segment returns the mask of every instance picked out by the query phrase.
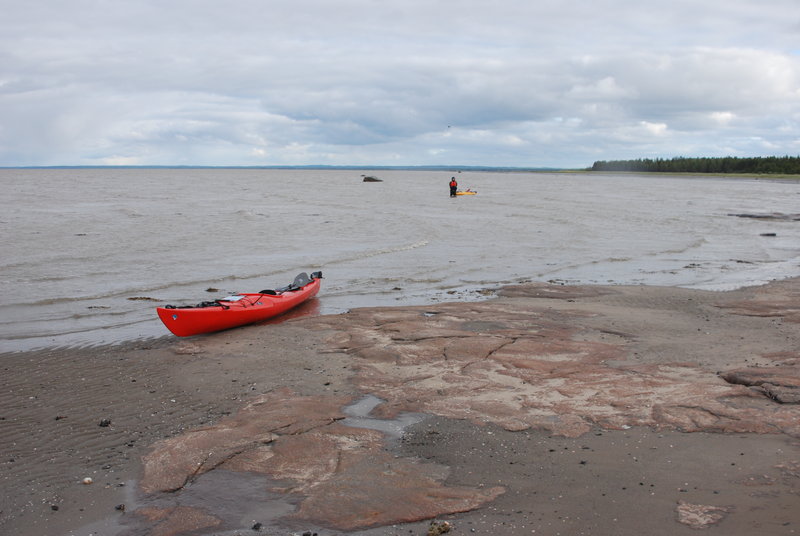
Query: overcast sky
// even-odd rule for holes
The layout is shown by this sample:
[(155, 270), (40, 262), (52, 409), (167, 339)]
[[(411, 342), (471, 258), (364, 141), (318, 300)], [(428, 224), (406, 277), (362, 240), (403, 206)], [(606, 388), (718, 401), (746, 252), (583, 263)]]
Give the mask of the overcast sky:
[(472, 165), (553, 167), (587, 167), (597, 160), (686, 156), (800, 155), (800, 5), (797, 0), (213, 0), (0, 0), (0, 166), (59, 165)]

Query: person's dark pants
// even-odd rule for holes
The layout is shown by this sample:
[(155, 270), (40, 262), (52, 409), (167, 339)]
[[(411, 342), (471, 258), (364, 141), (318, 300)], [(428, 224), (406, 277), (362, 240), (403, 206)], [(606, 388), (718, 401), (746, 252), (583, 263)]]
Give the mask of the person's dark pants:
[(455, 197), (456, 196), (457, 188), (456, 186), (451, 186), (450, 189), (450, 195), (451, 197)]

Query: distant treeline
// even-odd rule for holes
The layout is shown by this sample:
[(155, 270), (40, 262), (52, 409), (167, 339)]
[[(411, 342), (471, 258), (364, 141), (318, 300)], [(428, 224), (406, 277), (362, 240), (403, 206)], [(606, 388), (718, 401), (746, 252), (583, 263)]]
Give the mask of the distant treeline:
[(645, 172), (676, 172), (699, 173), (743, 173), (766, 174), (800, 174), (800, 157), (782, 156), (784, 157), (725, 157), (711, 158), (707, 157), (695, 158), (678, 157), (670, 159), (651, 159), (600, 161), (594, 162), (591, 171), (622, 171)]

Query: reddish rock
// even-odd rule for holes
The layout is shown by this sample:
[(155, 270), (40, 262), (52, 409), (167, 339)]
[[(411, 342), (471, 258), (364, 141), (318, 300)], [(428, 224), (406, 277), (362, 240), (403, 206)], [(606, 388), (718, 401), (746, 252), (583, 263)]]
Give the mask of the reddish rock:
[(772, 317), (779, 317), (791, 322), (800, 322), (800, 292), (788, 286), (783, 282), (776, 282), (764, 288), (748, 299), (719, 304), (718, 307), (726, 309), (734, 314), (751, 316)]
[[(770, 397), (759, 395), (743, 385), (734, 385), (696, 363), (651, 359), (645, 363), (631, 359), (632, 348), (636, 348), (635, 330), (602, 320), (603, 315), (613, 313), (613, 300), (605, 299), (600, 307), (590, 308), (577, 302), (609, 293), (624, 306), (624, 322), (643, 321), (629, 310), (643, 306), (643, 313), (659, 320), (662, 308), (681, 307), (709, 322), (710, 312), (691, 308), (691, 296), (671, 296), (663, 303), (650, 304), (633, 288), (626, 293), (605, 289), (528, 285), (507, 288), (501, 294), (515, 298), (478, 303), (396, 308), (391, 310), (359, 309), (350, 314), (316, 319), (317, 326), (347, 332), (348, 338), (336, 337), (338, 348), (356, 357), (357, 383), (363, 391), (385, 398), (392, 411), (419, 411), (481, 423), (492, 422), (514, 431), (536, 426), (568, 437), (584, 434), (594, 426), (614, 428), (637, 425), (699, 431), (772, 433), (781, 431), (800, 436), (800, 412), (796, 407), (776, 405), (775, 400), (794, 401), (789, 367), (783, 367), (759, 388)], [(680, 357), (698, 336), (697, 322), (681, 320), (667, 337), (648, 346)], [(546, 303), (569, 302), (569, 308), (541, 306), (543, 296)]]
[(422, 464), (402, 458), (396, 458), (381, 450), (376, 450), (366, 456), (353, 451), (341, 453), (338, 470), (329, 477), (316, 484), (293, 517), (342, 530), (350, 530), (424, 520), (441, 515), (472, 510), (494, 499), (505, 490), (499, 486), (480, 490), (461, 487), (446, 487), (439, 482), (446, 474), (444, 468), (430, 464)]
[(800, 364), (789, 365), (764, 368), (760, 367), (756, 368), (739, 369), (722, 373), (721, 377), (730, 383), (754, 387), (759, 389), (772, 399), (783, 404), (800, 404)]
[(297, 434), (345, 418), (340, 408), (349, 401), (349, 397), (320, 396), (316, 397), (298, 397), (286, 388), (255, 398), (234, 416), (222, 420), (215, 426), (202, 428), (156, 443), (149, 454), (143, 458), (143, 475), (140, 485), (144, 492), (175, 491), (198, 476), (249, 450), (257, 449), (276, 440), (276, 432), (285, 435)]
[[(503, 492), (503, 488), (476, 489), (444, 486), (447, 469), (441, 466), (392, 457), (384, 448), (385, 437), (383, 433), (373, 430), (343, 426), (341, 409), (350, 399), (336, 396), (299, 396), (285, 388), (257, 398), (234, 415), (213, 426), (192, 431), (158, 443), (145, 458), (141, 488), (146, 493), (177, 490), (203, 473), (217, 468), (265, 475), (274, 483), (271, 490), (299, 497), (299, 506), (292, 518), (342, 530), (352, 530), (373, 526), (423, 520), (446, 514), (470, 510), (492, 500)], [(177, 508), (173, 510), (140, 509), (138, 513), (157, 523), (155, 529), (168, 536), (210, 526), (214, 516), (204, 517), (191, 508)]]
[(330, 478), (341, 469), (342, 457), (353, 451), (360, 454), (379, 450), (383, 447), (384, 435), (378, 431), (344, 426), (336, 424), (302, 434), (279, 436), (269, 448), (269, 454), (244, 453), (233, 458), (225, 464), (225, 469), (247, 471), (264, 474), (276, 480), (292, 482), (287, 486), (280, 489), (283, 491), (304, 491)]
[(616, 292), (608, 287), (588, 286), (560, 285), (537, 283), (528, 283), (530, 284), (513, 285), (505, 286), (497, 292), (499, 296), (515, 298), (541, 298), (564, 299), (571, 299), (602, 296)]
[(749, 316), (772, 317), (779, 317), (791, 322), (800, 322), (800, 308), (797, 301), (782, 301), (751, 301), (728, 304), (719, 307), (729, 308), (731, 313), (741, 315)]
[(175, 536), (192, 532), (196, 530), (218, 526), (221, 522), (218, 518), (198, 509), (189, 507), (159, 508), (146, 507), (137, 509), (136, 513), (154, 523), (152, 529), (147, 532), (148, 536)]

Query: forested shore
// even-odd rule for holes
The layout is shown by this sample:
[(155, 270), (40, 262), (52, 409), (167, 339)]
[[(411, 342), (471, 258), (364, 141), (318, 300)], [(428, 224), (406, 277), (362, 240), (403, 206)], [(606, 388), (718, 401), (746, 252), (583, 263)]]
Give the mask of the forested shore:
[(787, 156), (779, 157), (701, 157), (697, 158), (677, 157), (670, 159), (649, 159), (596, 161), (590, 169), (595, 171), (665, 172), (690, 173), (743, 173), (766, 174), (800, 174), (800, 157)]

